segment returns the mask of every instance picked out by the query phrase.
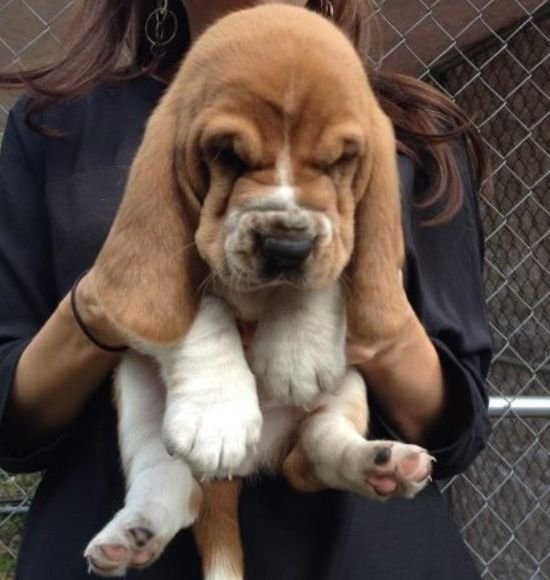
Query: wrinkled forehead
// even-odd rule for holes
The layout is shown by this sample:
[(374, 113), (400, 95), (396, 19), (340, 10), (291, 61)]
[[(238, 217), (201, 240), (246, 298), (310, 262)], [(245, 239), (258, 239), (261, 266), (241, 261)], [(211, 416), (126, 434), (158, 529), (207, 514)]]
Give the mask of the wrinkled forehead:
[(309, 124), (323, 124), (340, 113), (361, 115), (368, 85), (361, 61), (350, 43), (340, 32), (317, 17), (305, 16), (306, 11), (300, 11), (300, 17), (305, 17), (305, 22), (267, 22), (255, 20), (244, 30), (244, 18), (229, 20), (213, 27), (191, 51), (182, 68), (181, 91), (192, 93), (195, 107), (245, 114), (253, 121), (262, 122), (268, 130), (284, 128), (289, 136), (297, 126), (308, 128)]
[(207, 106), (203, 106), (196, 116), (197, 122), (204, 133), (236, 134), (246, 139), (249, 146), (253, 146), (262, 157), (278, 158), (278, 165), (283, 167), (291, 151), (293, 158), (314, 154), (316, 149), (331, 141), (348, 138), (361, 142), (368, 127), (364, 96), (352, 83), (331, 81), (327, 87), (320, 87), (314, 78), (303, 78), (289, 72), (279, 76), (276, 83), (263, 83), (261, 77), (241, 78), (236, 82), (219, 83), (216, 91), (211, 94)]

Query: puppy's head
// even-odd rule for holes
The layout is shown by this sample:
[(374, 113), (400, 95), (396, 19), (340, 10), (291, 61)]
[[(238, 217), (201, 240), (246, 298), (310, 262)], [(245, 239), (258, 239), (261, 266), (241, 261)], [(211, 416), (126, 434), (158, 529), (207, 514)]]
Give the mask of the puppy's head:
[[(335, 281), (350, 260), (354, 244), (354, 217), (357, 207), (372, 183), (373, 170), (384, 171), (374, 153), (387, 141), (393, 165), (395, 149), (390, 125), (375, 101), (362, 66), (350, 42), (331, 23), (307, 10), (280, 5), (270, 5), (234, 13), (214, 25), (197, 41), (149, 123), (142, 146), (135, 161), (119, 215), (98, 262), (98, 290), (114, 320), (134, 334), (160, 342), (182, 336), (189, 324), (196, 305), (200, 275), (196, 275), (196, 251), (218, 279), (237, 290), (249, 290), (268, 285), (288, 283), (306, 288), (321, 288)], [(126, 287), (124, 303), (114, 297), (112, 288)], [(115, 274), (115, 261), (127, 266)], [(128, 300), (128, 289), (139, 287)], [(138, 324), (135, 308), (144, 316)]]
[[(369, 130), (372, 98), (361, 64), (351, 45), (337, 29), (320, 17), (304, 10), (270, 6), (234, 14), (221, 22), (203, 37), (186, 64), (188, 79), (202, 71), (204, 83), (200, 99), (202, 105), (190, 127), (183, 128), (178, 166), (182, 182), (198, 167), (193, 196), (201, 207), (196, 234), (197, 250), (219, 278), (236, 289), (251, 289), (265, 285), (290, 283), (307, 288), (318, 288), (328, 285), (338, 277), (349, 260), (353, 245), (353, 214), (368, 167), (371, 134)], [(210, 51), (212, 62), (203, 55)]]

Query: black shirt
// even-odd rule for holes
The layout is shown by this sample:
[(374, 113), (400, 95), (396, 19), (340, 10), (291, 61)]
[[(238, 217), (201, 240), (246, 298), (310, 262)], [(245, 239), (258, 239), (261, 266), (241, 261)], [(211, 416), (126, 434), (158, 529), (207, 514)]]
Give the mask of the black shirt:
[[(114, 87), (99, 87), (90, 96), (45, 112), (41, 123), (64, 132), (63, 139), (47, 137), (30, 130), (24, 123), (24, 102), (19, 102), (9, 116), (0, 159), (0, 466), (13, 473), (46, 470), (28, 516), (16, 574), (19, 580), (77, 580), (89, 578), (83, 554), (85, 546), (123, 504), (124, 485), (117, 444), (115, 411), (112, 406), (109, 383), (102, 386), (77, 421), (48, 443), (20, 457), (1, 428), (17, 362), (28, 341), (44, 323), (80, 273), (91, 266), (105, 238), (122, 195), (128, 169), (143, 132), (144, 123), (163, 90), (161, 83), (143, 78)], [(264, 477), (247, 483), (239, 506), (248, 580), (472, 580), (479, 577), (434, 482), (413, 500), (392, 500), (382, 504), (335, 490), (306, 495), (292, 490), (283, 479)], [(422, 193), (423, 182), (408, 159), (399, 157), (407, 250), (406, 283), (409, 299), (432, 339), (441, 360), (455, 415), (447, 432), (431, 452), (436, 457), (435, 478), (447, 477), (465, 469), (484, 445), (489, 431), (483, 382), (489, 365), (491, 344), (482, 291), (482, 242), (477, 203), (463, 155), (461, 159), (466, 196), (464, 206), (449, 224), (432, 227), (422, 227), (419, 211), (412, 206), (413, 192)], [(200, 566), (190, 530), (177, 535), (160, 560), (144, 571), (127, 574), (143, 580), (199, 580)], [(397, 438), (371, 401), (373, 437)]]

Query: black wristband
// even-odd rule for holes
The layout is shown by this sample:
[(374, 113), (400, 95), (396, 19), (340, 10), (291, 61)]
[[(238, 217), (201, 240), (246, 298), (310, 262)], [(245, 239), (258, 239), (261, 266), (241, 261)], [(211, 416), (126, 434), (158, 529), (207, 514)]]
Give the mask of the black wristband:
[(92, 334), (83, 321), (77, 308), (76, 299), (76, 293), (78, 285), (82, 278), (90, 271), (88, 269), (78, 276), (71, 289), (70, 296), (71, 307), (74, 318), (84, 335), (95, 345), (102, 350), (110, 352), (122, 352), (126, 350), (127, 346), (110, 346), (102, 343)]

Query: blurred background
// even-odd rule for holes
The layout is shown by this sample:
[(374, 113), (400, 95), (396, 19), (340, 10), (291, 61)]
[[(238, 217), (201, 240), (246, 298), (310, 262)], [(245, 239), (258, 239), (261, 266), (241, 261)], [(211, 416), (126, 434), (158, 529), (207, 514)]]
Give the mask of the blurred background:
[[(490, 196), (482, 192), (481, 207), (486, 239), (486, 292), (496, 349), (495, 359), (489, 380), (494, 431), (489, 445), (468, 472), (441, 485), (483, 578), (501, 580), (550, 580), (550, 281), (550, 3), (539, 0), (377, 0), (372, 26), (378, 39), (371, 48), (372, 65), (411, 74), (447, 92), (473, 118), (487, 146), (492, 164), (494, 191)], [(75, 0), (0, 0), (0, 67), (43, 62), (61, 47)], [(36, 475), (14, 477), (0, 471), (0, 580), (11, 579), (22, 525), (38, 479)], [(0, 133), (16, 95), (0, 91)]]

